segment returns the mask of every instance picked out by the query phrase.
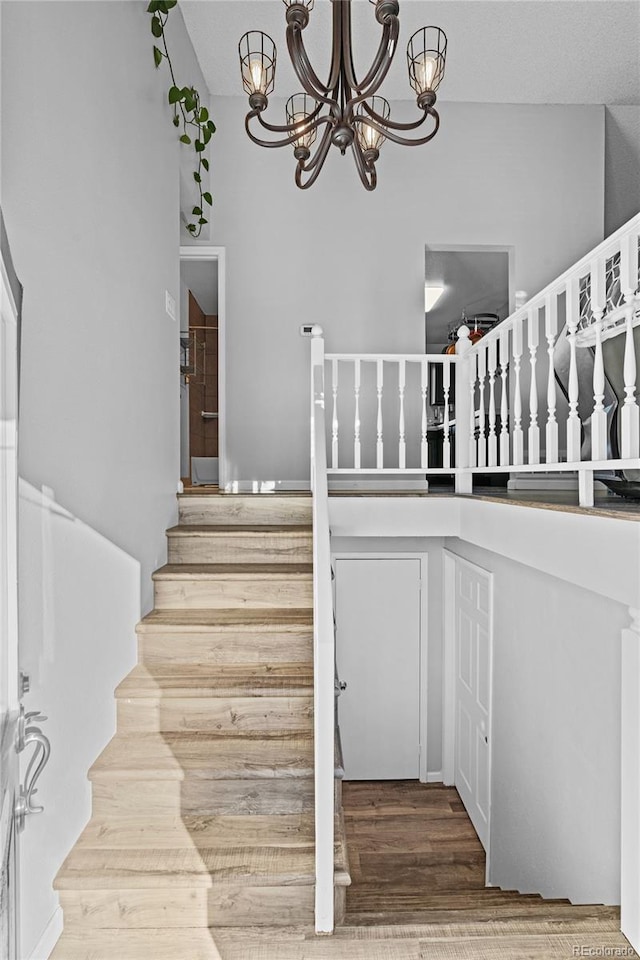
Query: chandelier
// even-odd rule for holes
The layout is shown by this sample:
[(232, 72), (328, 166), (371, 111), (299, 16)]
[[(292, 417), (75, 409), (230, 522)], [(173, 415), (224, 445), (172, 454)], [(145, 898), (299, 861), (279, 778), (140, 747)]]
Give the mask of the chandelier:
[[(288, 51), (294, 70), (303, 90), (290, 97), (286, 105), (286, 124), (271, 124), (262, 117), (275, 86), (276, 47), (271, 37), (260, 31), (249, 31), (240, 39), (239, 52), (243, 86), (248, 95), (250, 110), (245, 119), (245, 127), (250, 140), (263, 147), (293, 146), (296, 161), (295, 182), (300, 189), (307, 189), (317, 180), (331, 146), (336, 146), (343, 156), (350, 147), (360, 178), (366, 190), (374, 190), (377, 183), (376, 162), (385, 139), (407, 146), (426, 144), (436, 135), (440, 118), (435, 108), (436, 92), (444, 76), (447, 42), (444, 32), (439, 27), (423, 27), (411, 36), (407, 49), (409, 82), (422, 115), (415, 122), (401, 123), (391, 120), (389, 102), (377, 93), (389, 70), (395, 54), (399, 35), (399, 0), (369, 0), (375, 7), (375, 15), (382, 28), (380, 45), (369, 71), (361, 80), (355, 76), (351, 38), (351, 0), (333, 0), (333, 34), (331, 64), (327, 83), (323, 84), (312, 67), (304, 45), (303, 36), (315, 0), (283, 0), (286, 6), (286, 35)], [(408, 138), (403, 135), (421, 127), (429, 116), (433, 122), (427, 135)], [(272, 134), (285, 135), (279, 139), (262, 140), (251, 128), (257, 125)]]

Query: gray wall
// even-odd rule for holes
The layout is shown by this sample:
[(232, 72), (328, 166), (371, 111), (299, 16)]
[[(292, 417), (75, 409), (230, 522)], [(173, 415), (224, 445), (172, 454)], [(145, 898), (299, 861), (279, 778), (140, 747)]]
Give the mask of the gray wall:
[(446, 546), (494, 574), (494, 647), (491, 854), (490, 882), (501, 887), (539, 893), (547, 897), (568, 897), (574, 902), (620, 903), (620, 636), (629, 619), (625, 607), (596, 594), (458, 540), (450, 540)]
[(605, 113), (605, 232), (608, 236), (640, 211), (640, 105), (607, 106)]
[[(442, 104), (442, 127), (434, 142), (422, 148), (404, 149), (387, 142), (379, 166), (380, 182), (376, 192), (368, 195), (359, 183), (352, 159), (333, 150), (318, 182), (305, 194), (293, 184), (294, 161), (290, 149), (264, 150), (250, 143), (242, 127), (246, 103), (238, 97), (213, 100), (218, 131), (212, 159), (215, 201), (213, 241), (228, 248), (227, 357), (228, 479), (280, 479), (304, 482), (308, 475), (308, 343), (298, 338), (299, 323), (313, 321), (325, 326), (328, 350), (424, 351), (424, 245), (448, 243), (513, 245), (515, 249), (515, 287), (534, 293), (603, 238), (604, 108), (584, 107)], [(268, 112), (275, 123), (283, 113), (283, 103), (274, 99)]]
[[(166, 99), (167, 72), (155, 70), (145, 2), (15, 2), (2, 4), (2, 205), (16, 268), (24, 287), (20, 470), (36, 503), (43, 485), (54, 491), (43, 507), (21, 504), (21, 656), (33, 679), (25, 708), (46, 710), (53, 757), (38, 789), (46, 812), (25, 832), (22, 844), (24, 934), (22, 956), (29, 957), (49, 921), (56, 922), (52, 879), (91, 809), (87, 769), (114, 731), (113, 687), (136, 660), (135, 620), (152, 603), (151, 571), (165, 560), (165, 528), (173, 522), (179, 466), (178, 325), (165, 314), (165, 289), (179, 299), (179, 148)], [(171, 33), (179, 73), (198, 83), (203, 81), (179, 13), (173, 13)]]

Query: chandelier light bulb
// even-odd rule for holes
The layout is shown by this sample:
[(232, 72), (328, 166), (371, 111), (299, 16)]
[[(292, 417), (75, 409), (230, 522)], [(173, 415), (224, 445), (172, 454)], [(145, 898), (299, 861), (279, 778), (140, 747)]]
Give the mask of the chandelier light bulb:
[(266, 71), (261, 60), (256, 58), (250, 61), (249, 66), (250, 81), (254, 92), (266, 93)]
[(416, 66), (416, 77), (419, 87), (421, 93), (432, 90), (435, 76), (437, 72), (438, 66), (436, 59), (428, 54), (425, 54), (420, 60)]

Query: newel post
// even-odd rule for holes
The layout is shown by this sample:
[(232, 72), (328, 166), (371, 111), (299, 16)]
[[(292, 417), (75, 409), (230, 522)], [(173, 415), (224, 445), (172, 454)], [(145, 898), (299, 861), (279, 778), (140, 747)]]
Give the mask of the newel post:
[(455, 492), (460, 494), (465, 493), (472, 493), (472, 473), (467, 469), (470, 465), (471, 422), (475, 423), (475, 419), (470, 391), (471, 366), (467, 355), (472, 345), (469, 337), (470, 331), (466, 325), (461, 325), (457, 331), (455, 377), (456, 392), (455, 397)]
[(630, 608), (631, 625), (622, 631), (622, 649), (621, 664), (622, 668), (621, 701), (621, 930), (636, 950), (640, 949), (640, 609)]
[(312, 460), (315, 455), (315, 440), (313, 431), (314, 419), (314, 407), (317, 402), (324, 403), (324, 374), (325, 352), (323, 329), (319, 324), (305, 324), (300, 326), (300, 336), (311, 339), (310, 350), (311, 367), (310, 386), (310, 432), (311, 454)]

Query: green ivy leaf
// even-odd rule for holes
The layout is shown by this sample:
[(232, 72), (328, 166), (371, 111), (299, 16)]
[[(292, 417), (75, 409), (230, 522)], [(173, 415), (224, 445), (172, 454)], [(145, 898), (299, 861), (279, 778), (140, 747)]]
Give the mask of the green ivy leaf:
[(191, 144), (191, 140), (189, 136), (186, 134), (184, 134), (179, 138), (180, 142), (181, 142), (188, 145)]
[(151, 22), (151, 30), (154, 37), (158, 38), (162, 37), (163, 31), (162, 23), (157, 15), (154, 15)]
[(212, 134), (216, 132), (216, 127), (213, 121), (209, 120), (207, 123), (207, 127), (211, 133)]
[(192, 112), (196, 110), (197, 104), (195, 99), (189, 94), (188, 94), (184, 102), (185, 108), (187, 112)]
[(162, 13), (166, 14), (168, 13), (168, 9), (165, 0), (157, 0), (157, 4), (158, 8)]
[(209, 171), (209, 162), (207, 158), (205, 157), (200, 157), (201, 163), (205, 170)]
[(187, 225), (187, 229), (192, 233), (196, 231), (196, 225), (192, 223)]
[(205, 147), (205, 145), (201, 140), (197, 139), (196, 138), (195, 144), (194, 144), (196, 152), (200, 152), (204, 151)]
[(150, 2), (147, 8), (147, 12), (149, 13), (153, 13), (157, 12), (158, 8), (158, 0), (150, 0)]
[(204, 192), (202, 195), (204, 200), (210, 205), (213, 203), (212, 196), (210, 192)]
[(164, 0), (166, 8), (169, 10), (176, 6), (178, 0)]
[(198, 219), (198, 223), (201, 225), (207, 224), (206, 223), (208, 222), (206, 218), (202, 217)]
[(182, 100), (182, 94), (180, 89), (176, 86), (172, 86), (168, 93), (168, 100), (170, 104), (176, 103)]
[(198, 206), (194, 206), (192, 210), (192, 214), (195, 215), (202, 215), (202, 209)]
[(193, 173), (193, 176), (196, 183), (201, 183), (201, 177), (200, 175), (197, 171)]
[(175, 114), (173, 118), (173, 124), (175, 127), (179, 127), (180, 123), (179, 115)]
[(202, 129), (201, 135), (204, 143), (207, 144), (211, 138), (211, 133), (206, 127)]
[(154, 56), (154, 60), (156, 67), (159, 67), (161, 63), (163, 58), (163, 54), (161, 50), (156, 46), (154, 46), (153, 49)]
[(198, 119), (201, 124), (207, 121), (209, 115), (206, 107), (202, 107), (199, 112)]

